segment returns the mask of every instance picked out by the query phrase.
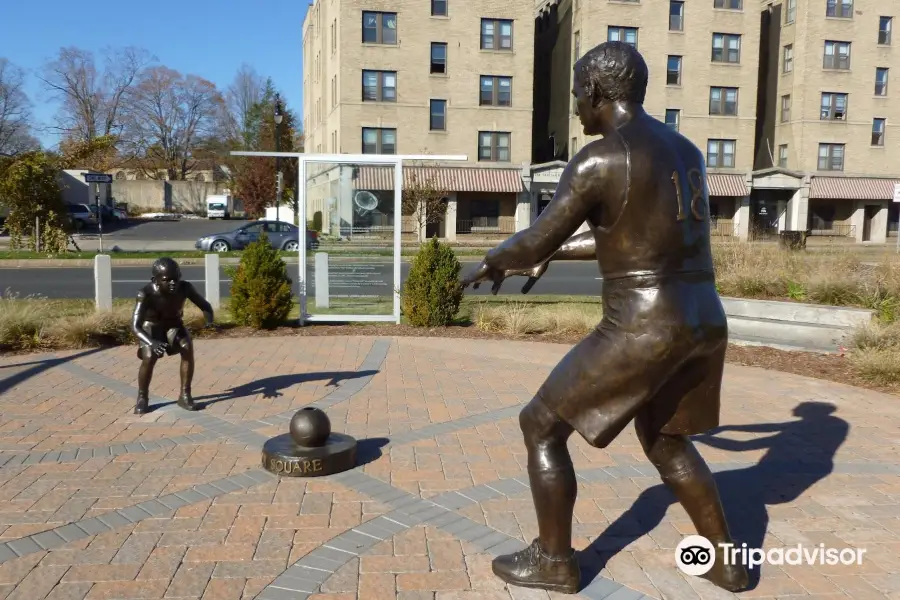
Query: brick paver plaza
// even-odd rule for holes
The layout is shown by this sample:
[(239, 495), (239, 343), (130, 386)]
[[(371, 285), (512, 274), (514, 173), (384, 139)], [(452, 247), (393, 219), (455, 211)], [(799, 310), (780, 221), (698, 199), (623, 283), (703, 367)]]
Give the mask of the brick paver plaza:
[[(143, 417), (132, 416), (138, 364), (134, 347), (0, 358), (0, 598), (20, 600), (120, 599), (418, 599), (457, 600), (570, 597), (506, 586), (491, 574), (491, 557), (522, 547), (538, 533), (525, 471), (525, 454), (517, 414), (568, 347), (554, 344), (425, 338), (266, 337), (198, 341), (194, 398), (207, 408), (191, 414), (173, 406), (178, 390), (177, 357), (159, 362), (151, 403), (164, 406)], [(896, 397), (797, 376), (728, 365), (724, 388), (722, 430), (697, 438), (698, 448), (713, 467), (736, 538), (752, 547), (866, 548), (861, 565), (763, 565), (758, 585), (737, 598), (900, 598), (900, 411)], [(675, 567), (674, 548), (694, 526), (662, 485), (630, 427), (609, 449), (597, 451), (574, 435), (570, 444), (580, 481), (575, 514), (575, 544), (588, 584), (579, 597), (612, 599), (733, 597), (702, 580), (684, 575)], [(262, 442), (285, 431), (295, 410), (313, 404), (328, 411), (334, 429), (358, 438), (361, 467), (326, 478), (277, 478), (260, 467)]]

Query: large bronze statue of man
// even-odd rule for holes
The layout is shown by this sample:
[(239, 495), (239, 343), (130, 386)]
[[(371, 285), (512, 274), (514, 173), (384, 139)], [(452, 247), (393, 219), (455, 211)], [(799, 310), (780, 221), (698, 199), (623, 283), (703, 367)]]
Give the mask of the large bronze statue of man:
[[(529, 479), (538, 520), (539, 536), (526, 550), (494, 559), (493, 572), (509, 584), (576, 594), (581, 577), (572, 544), (572, 517), (578, 488), (566, 441), (575, 430), (593, 447), (606, 448), (632, 419), (646, 455), (689, 514), (699, 534), (717, 546), (732, 540), (712, 473), (688, 437), (718, 426), (721, 383), (728, 340), (727, 320), (714, 281), (704, 157), (692, 142), (646, 113), (643, 107), (649, 72), (641, 55), (627, 43), (611, 42), (597, 46), (576, 62), (573, 93), (585, 135), (603, 137), (586, 145), (567, 163), (552, 201), (531, 227), (518, 233), (488, 253), (476, 272), (464, 280), (464, 285), (492, 282), (494, 294), (510, 275), (529, 275), (523, 292), (527, 292), (553, 260), (597, 260), (603, 277), (603, 318), (596, 328), (564, 357), (519, 416), (526, 447)], [(745, 567), (725, 564), (719, 551), (712, 570), (704, 576), (722, 588), (737, 592), (749, 584)], [(591, 230), (574, 236), (585, 221)]]
[(139, 342), (137, 355), (141, 360), (138, 381), (139, 390), (134, 413), (143, 414), (149, 412), (149, 388), (156, 362), (162, 356), (180, 354), (181, 358), (180, 372), (181, 390), (177, 404), (185, 410), (196, 410), (190, 391), (194, 370), (194, 355), (192, 339), (183, 321), (183, 309), (186, 300), (190, 300), (204, 313), (207, 325), (211, 325), (214, 318), (212, 307), (197, 291), (193, 284), (183, 280), (179, 266), (173, 259), (166, 257), (153, 262), (151, 281), (138, 292), (132, 319), (132, 329)]

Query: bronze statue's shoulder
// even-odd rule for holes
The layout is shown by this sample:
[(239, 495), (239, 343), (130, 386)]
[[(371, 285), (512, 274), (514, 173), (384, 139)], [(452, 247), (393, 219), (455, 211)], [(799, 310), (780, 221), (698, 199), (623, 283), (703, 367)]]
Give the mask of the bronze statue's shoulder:
[(137, 291), (137, 300), (140, 301), (154, 294), (154, 289), (152, 283), (147, 283)]

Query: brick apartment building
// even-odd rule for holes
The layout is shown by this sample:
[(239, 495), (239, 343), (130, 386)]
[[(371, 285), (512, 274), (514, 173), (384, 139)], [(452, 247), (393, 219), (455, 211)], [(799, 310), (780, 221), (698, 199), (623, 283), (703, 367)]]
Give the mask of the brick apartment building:
[[(531, 6), (509, 0), (314, 0), (304, 22), (304, 104), (308, 152), (323, 153), (468, 154), (466, 165), (435, 165), (429, 172), (452, 189), (447, 219), (435, 232), (452, 239), (469, 234), (507, 234), (529, 225), (551, 199), (566, 159), (586, 143), (570, 96), (573, 62), (587, 50), (608, 39), (635, 44), (650, 68), (647, 111), (677, 129), (706, 152), (711, 210), (717, 234), (747, 239), (796, 229), (859, 241), (883, 242), (897, 231), (898, 212), (891, 200), (895, 183), (900, 183), (900, 106), (888, 81), (900, 61), (891, 33), (900, 0), (865, 3), (861, 0), (635, 0), (538, 0)], [(361, 169), (356, 184), (374, 192), (393, 186), (380, 170)]]
[[(304, 117), (307, 152), (319, 153), (468, 155), (469, 162), (405, 168), (406, 177), (434, 177), (449, 192), (447, 216), (434, 233), (454, 240), (457, 235), (506, 235), (530, 223), (528, 193), (523, 180), (531, 161), (534, 7), (507, 0), (488, 0), (464, 3), (457, 0), (316, 0), (309, 8), (304, 25)], [(355, 179), (352, 188), (368, 190), (379, 198), (379, 212), (389, 216), (393, 185), (392, 169), (364, 167), (345, 175), (317, 173), (317, 177), (330, 180), (332, 190), (323, 194), (311, 189), (311, 211), (327, 210), (321, 196), (334, 196), (340, 179)], [(412, 225), (409, 216), (403, 220), (405, 231)]]

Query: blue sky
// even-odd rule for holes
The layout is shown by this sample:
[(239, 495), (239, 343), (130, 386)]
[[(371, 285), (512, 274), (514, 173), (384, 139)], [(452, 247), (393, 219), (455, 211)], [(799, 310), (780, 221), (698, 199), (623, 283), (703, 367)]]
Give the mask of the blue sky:
[[(97, 53), (105, 47), (135, 46), (144, 48), (157, 57), (160, 63), (183, 73), (192, 73), (212, 81), (222, 90), (228, 86), (242, 63), (247, 63), (263, 76), (271, 76), (295, 114), (302, 115), (302, 23), (310, 0), (265, 0), (254, 3), (243, 0), (152, 0), (148, 3), (129, 0), (96, 0), (75, 4), (61, 0), (0, 0), (3, 5), (0, 23), (0, 55), (29, 72), (27, 91), (33, 103), (36, 119), (44, 124), (52, 121), (58, 107), (48, 100), (41, 84), (33, 74), (63, 46), (74, 46)], [(54, 145), (58, 141), (53, 135), (41, 134), (43, 144)]]

